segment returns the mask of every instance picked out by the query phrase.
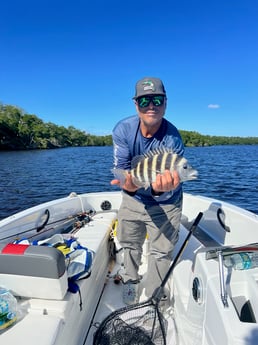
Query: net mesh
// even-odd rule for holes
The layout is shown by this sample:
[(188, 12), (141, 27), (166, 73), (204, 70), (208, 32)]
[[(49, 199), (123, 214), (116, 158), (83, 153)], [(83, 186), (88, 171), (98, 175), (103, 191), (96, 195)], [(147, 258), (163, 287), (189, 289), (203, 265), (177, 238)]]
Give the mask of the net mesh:
[(166, 345), (166, 334), (167, 322), (162, 315), (157, 305), (156, 305), (151, 302), (145, 302), (137, 305), (127, 307), (113, 312), (102, 322), (94, 336), (93, 345), (153, 345)]

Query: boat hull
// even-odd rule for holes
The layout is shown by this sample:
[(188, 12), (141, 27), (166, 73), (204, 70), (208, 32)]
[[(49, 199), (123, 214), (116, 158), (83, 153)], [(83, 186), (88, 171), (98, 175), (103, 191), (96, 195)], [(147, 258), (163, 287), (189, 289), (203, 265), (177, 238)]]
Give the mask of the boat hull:
[[(94, 335), (99, 323), (110, 313), (116, 309), (124, 306), (122, 299), (122, 284), (113, 284), (123, 262), (123, 256), (116, 238), (115, 229), (116, 220), (122, 197), (121, 192), (105, 192), (80, 194), (72, 193), (66, 198), (51, 201), (23, 211), (0, 221), (0, 240), (1, 248), (14, 241), (28, 240), (29, 242), (47, 239), (57, 234), (70, 235), (74, 236), (82, 246), (87, 247), (95, 253), (90, 276), (78, 282), (79, 292), (73, 293), (66, 290), (63, 295), (51, 297), (51, 284), (41, 277), (46, 286), (42, 291), (49, 289), (48, 294), (38, 296), (31, 292), (27, 294), (17, 287), (27, 279), (35, 280), (34, 273), (28, 278), (21, 265), (21, 274), (12, 275), (12, 286), (6, 269), (0, 272), (1, 285), (11, 291), (17, 299), (19, 314), (18, 321), (0, 335), (0, 341), (15, 345), (21, 338), (26, 340), (26, 344), (57, 345), (68, 343), (72, 345), (92, 344)], [(166, 286), (170, 294), (164, 313), (169, 324), (167, 344), (187, 345), (204, 344), (211, 345), (224, 344), (253, 345), (258, 343), (258, 267), (247, 270), (236, 270), (224, 268), (222, 274), (218, 256), (212, 257), (211, 251), (217, 252), (233, 246), (242, 246), (257, 242), (258, 216), (245, 210), (219, 200), (184, 193), (182, 222), (178, 241), (176, 245), (174, 255), (179, 251), (191, 225), (199, 212), (203, 212), (203, 217), (196, 231), (190, 240)], [(148, 266), (148, 239), (144, 245), (141, 271), (144, 276)], [(223, 303), (221, 285), (224, 281), (225, 286), (227, 306)], [(82, 215), (86, 217), (77, 229), (75, 224)], [(114, 244), (116, 244), (116, 262), (114, 258)], [(141, 299), (145, 299), (143, 287)], [(58, 279), (52, 283), (59, 284)]]

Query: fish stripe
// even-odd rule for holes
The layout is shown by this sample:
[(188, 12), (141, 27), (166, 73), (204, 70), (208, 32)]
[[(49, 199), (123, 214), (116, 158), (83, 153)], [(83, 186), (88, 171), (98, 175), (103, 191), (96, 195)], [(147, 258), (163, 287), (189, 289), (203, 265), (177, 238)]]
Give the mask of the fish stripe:
[(140, 181), (142, 181), (141, 177), (142, 165), (143, 165), (142, 161), (138, 163), (136, 167), (136, 178)]
[(174, 155), (171, 155), (171, 161), (169, 166), (168, 167), (169, 170), (172, 171), (175, 169), (177, 161), (178, 156), (176, 154), (172, 154)]
[(147, 158), (142, 162), (144, 162), (143, 167), (143, 173), (142, 177), (144, 182), (149, 181), (149, 168), (150, 160), (151, 159)]
[(150, 172), (150, 181), (153, 182), (156, 180), (156, 176), (158, 171), (157, 167), (158, 165), (158, 159), (159, 155), (154, 155), (152, 160), (152, 164)]
[(144, 164), (144, 170), (143, 174), (144, 172), (143, 177), (144, 181), (149, 181), (149, 175), (151, 167), (151, 161), (149, 157), (147, 157), (146, 159), (145, 157)]
[(131, 172), (132, 178), (136, 178), (135, 169), (132, 169)]
[(162, 174), (166, 168), (166, 164), (167, 158), (169, 154), (166, 152), (165, 152), (162, 157), (160, 171)]
[(161, 171), (161, 167), (163, 155), (159, 154), (158, 156), (157, 154), (156, 169), (156, 174), (160, 173)]
[(171, 163), (171, 158), (172, 158), (170, 153), (168, 153), (166, 157), (165, 167), (166, 171), (168, 169), (170, 169)]
[(161, 173), (163, 173), (165, 169), (165, 166), (167, 158), (168, 153), (164, 153), (161, 159), (160, 170)]
[(173, 167), (175, 171), (176, 168), (180, 163), (182, 159), (182, 157), (176, 154), (175, 155), (175, 162)]

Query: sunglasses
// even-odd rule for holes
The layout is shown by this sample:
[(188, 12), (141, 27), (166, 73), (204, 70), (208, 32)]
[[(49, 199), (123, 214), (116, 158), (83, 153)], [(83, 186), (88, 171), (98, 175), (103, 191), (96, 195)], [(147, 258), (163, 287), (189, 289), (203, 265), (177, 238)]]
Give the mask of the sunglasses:
[(164, 103), (165, 97), (162, 95), (158, 95), (154, 96), (144, 96), (137, 98), (137, 102), (139, 107), (142, 108), (149, 106), (150, 103), (152, 102), (154, 106), (156, 106), (158, 107), (163, 105)]

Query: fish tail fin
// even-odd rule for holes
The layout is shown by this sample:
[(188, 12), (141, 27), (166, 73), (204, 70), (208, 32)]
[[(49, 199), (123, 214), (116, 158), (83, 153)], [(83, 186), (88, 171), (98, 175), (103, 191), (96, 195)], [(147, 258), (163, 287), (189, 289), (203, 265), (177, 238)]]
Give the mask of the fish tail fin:
[(114, 177), (120, 181), (120, 185), (123, 186), (125, 182), (127, 174), (128, 174), (128, 171), (126, 170), (115, 168), (113, 169), (111, 169), (112, 174), (113, 172)]

